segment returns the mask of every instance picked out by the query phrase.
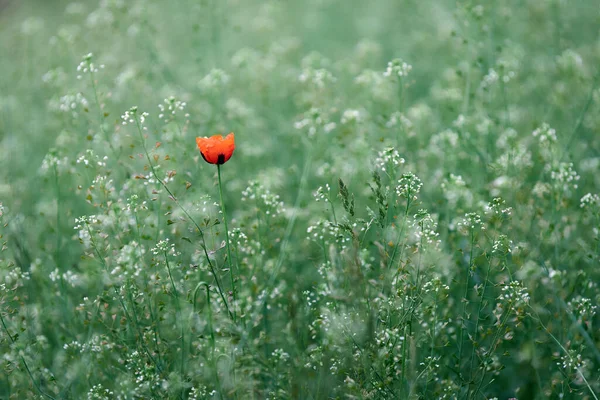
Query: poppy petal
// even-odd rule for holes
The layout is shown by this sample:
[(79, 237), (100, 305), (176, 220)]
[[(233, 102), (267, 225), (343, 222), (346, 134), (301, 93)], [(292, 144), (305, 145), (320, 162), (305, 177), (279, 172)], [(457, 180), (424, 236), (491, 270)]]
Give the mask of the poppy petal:
[(228, 161), (231, 157), (235, 149), (234, 133), (229, 133), (224, 139), (222, 135), (215, 135), (211, 137), (207, 137), (203, 138), (197, 137), (196, 140), (197, 145), (205, 161), (212, 164), (222, 164)]

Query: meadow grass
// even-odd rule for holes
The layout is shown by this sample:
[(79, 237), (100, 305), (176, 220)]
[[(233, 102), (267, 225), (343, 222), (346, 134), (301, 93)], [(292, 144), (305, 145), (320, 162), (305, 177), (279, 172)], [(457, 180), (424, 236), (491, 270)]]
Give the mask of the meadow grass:
[[(0, 11), (0, 399), (597, 399), (600, 394), (600, 335), (597, 305), (600, 300), (600, 48), (598, 3), (591, 0), (493, 0), (486, 2), (441, 0), (171, 1), (150, 0), (51, 1), (12, 1)], [(202, 160), (195, 138), (235, 132), (236, 149), (230, 160), (218, 167)]]

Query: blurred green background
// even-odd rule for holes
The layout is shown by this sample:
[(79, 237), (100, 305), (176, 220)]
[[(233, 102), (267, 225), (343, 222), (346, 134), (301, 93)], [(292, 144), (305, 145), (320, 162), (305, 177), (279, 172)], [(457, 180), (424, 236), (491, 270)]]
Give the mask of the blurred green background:
[[(600, 188), (600, 92), (597, 85), (600, 56), (600, 9), (596, 0), (462, 0), (287, 0), (182, 0), (20, 1), (0, 1), (0, 202), (5, 207), (0, 303), (7, 325), (0, 338), (6, 376), (0, 379), (1, 398), (27, 398), (44, 392), (56, 398), (102, 398), (96, 384), (116, 392), (115, 398), (195, 398), (191, 388), (207, 388), (198, 398), (486, 398), (594, 398), (600, 389), (598, 316), (599, 203), (582, 204), (582, 197)], [(199, 248), (197, 230), (151, 175), (142, 142), (148, 144), (148, 157), (181, 203), (199, 221), (209, 220), (206, 237), (228, 294), (231, 290), (222, 242), (221, 216), (214, 167), (201, 161), (194, 138), (233, 131), (236, 135), (237, 151), (223, 168), (225, 201), (235, 238), (239, 314), (249, 318), (244, 328), (229, 321)], [(173, 260), (180, 299), (168, 288), (165, 268), (150, 250), (167, 237), (180, 253)], [(531, 297), (504, 325), (499, 317), (515, 303), (503, 296), (507, 282), (518, 282)], [(428, 210), (441, 243), (423, 251), (416, 214), (420, 208)], [(204, 280), (212, 284), (217, 338), (211, 349), (206, 301), (195, 291)], [(98, 215), (98, 248), (74, 227), (76, 217)], [(410, 171), (424, 184), (414, 203), (401, 199), (401, 178)], [(122, 115), (133, 106), (149, 113), (142, 141), (133, 124), (124, 125)], [(459, 223), (470, 211), (484, 215), (483, 229), (471, 237), (460, 233)], [(68, 343), (90, 343), (100, 337), (105, 347), (99, 354), (69, 352)], [(338, 194), (341, 177), (356, 200), (356, 216), (345, 209)], [(489, 216), (488, 202), (502, 196), (513, 218)], [(189, 348), (186, 373), (179, 374), (179, 328)], [(123, 314), (114, 288), (140, 316), (140, 328)], [(157, 105), (169, 106), (169, 97), (187, 104), (171, 121)], [(499, 258), (492, 248), (502, 234), (511, 242), (512, 253)], [(404, 158), (407, 163), (386, 171), (379, 160), (386, 154)], [(147, 204), (133, 224), (129, 208), (134, 194)], [(445, 297), (432, 297), (420, 289), (424, 282), (438, 282)], [(142, 350), (145, 345), (165, 357), (162, 372)], [(410, 70), (406, 76), (384, 74), (393, 59)], [(555, 130), (556, 141), (531, 134), (546, 123)], [(401, 349), (384, 350), (390, 335), (409, 339)], [(578, 368), (564, 367), (565, 353), (585, 360)], [(331, 204), (314, 194), (324, 185), (332, 186)], [(121, 255), (130, 245), (142, 250), (125, 263)], [(148, 373), (149, 386), (135, 386), (141, 370)], [(326, 232), (319, 240), (309, 239), (309, 227)], [(376, 172), (386, 201), (378, 201)], [(77, 71), (91, 60), (98, 71)], [(253, 187), (258, 201), (243, 192)], [(180, 307), (192, 316), (182, 322)], [(150, 276), (131, 275), (139, 267)], [(161, 341), (149, 336), (163, 329)], [(379, 227), (378, 206), (385, 215)], [(94, 313), (103, 304), (106, 316)], [(349, 339), (356, 332), (361, 346)], [(20, 362), (31, 365), (32, 377)]]

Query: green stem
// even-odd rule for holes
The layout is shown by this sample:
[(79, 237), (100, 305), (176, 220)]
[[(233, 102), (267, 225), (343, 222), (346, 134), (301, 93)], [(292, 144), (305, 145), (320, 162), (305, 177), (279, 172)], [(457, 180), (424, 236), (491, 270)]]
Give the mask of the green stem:
[(90, 68), (90, 78), (93, 90), (94, 97), (99, 113), (99, 119), (100, 129), (105, 137), (106, 140), (114, 156), (118, 158), (118, 155), (110, 139), (110, 137), (104, 126), (105, 115), (102, 108), (97, 91), (96, 83), (94, 77), (94, 73)]
[(459, 344), (458, 364), (457, 369), (462, 378), (462, 375), (460, 369), (462, 359), (464, 330), (465, 326), (466, 311), (468, 300), (467, 300), (469, 285), (469, 278), (472, 266), (473, 260), (474, 233), (475, 231), (471, 228), (471, 244), (469, 264), (466, 275), (465, 280), (465, 290), (463, 298), (463, 306), (461, 316), (460, 336), (458, 346)]
[(233, 307), (233, 317), (234, 323), (236, 320), (236, 294), (235, 283), (232, 260), (228, 229), (227, 219), (222, 188), (221, 171), (221, 165), (217, 163), (218, 175), (218, 179), (221, 209), (223, 216), (224, 225), (225, 229), (226, 245), (227, 249), (227, 257), (229, 268), (232, 291)]
[(475, 329), (473, 336), (473, 343), (470, 360), (471, 381), (475, 380), (474, 379), (473, 368), (476, 350), (476, 346), (477, 338), (480, 322), (480, 314), (483, 308), (485, 293), (487, 288), (491, 266), (491, 260), (488, 260), (488, 266), (483, 286), (476, 316), (476, 320)]
[(181, 397), (184, 398), (184, 388), (183, 383), (185, 379), (185, 340), (183, 319), (181, 309), (178, 292), (173, 279), (171, 272), (167, 251), (164, 252), (165, 261), (170, 281), (172, 286), (173, 294), (175, 299), (178, 318), (180, 322), (181, 334), (181, 364), (180, 368), (181, 382), (182, 385), (181, 390)]

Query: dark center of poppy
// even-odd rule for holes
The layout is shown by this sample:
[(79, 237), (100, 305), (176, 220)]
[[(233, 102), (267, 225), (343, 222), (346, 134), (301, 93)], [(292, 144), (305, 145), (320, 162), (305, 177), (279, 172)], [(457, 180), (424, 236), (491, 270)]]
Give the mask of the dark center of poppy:
[(225, 160), (225, 155), (221, 153), (221, 154), (218, 155), (217, 165), (218, 164), (224, 164)]

